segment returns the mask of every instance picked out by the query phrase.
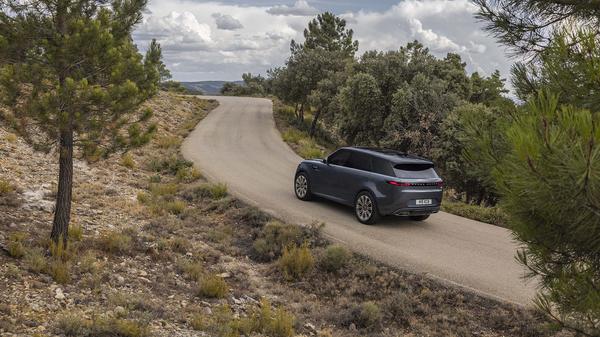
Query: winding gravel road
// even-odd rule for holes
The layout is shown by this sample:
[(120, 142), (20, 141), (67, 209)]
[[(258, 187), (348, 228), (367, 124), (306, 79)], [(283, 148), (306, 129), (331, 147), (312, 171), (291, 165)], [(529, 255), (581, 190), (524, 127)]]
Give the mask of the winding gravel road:
[(442, 212), (432, 216), (424, 222), (417, 222), (391, 217), (374, 226), (363, 225), (354, 219), (352, 209), (324, 201), (304, 202), (296, 199), (293, 190), (293, 178), (297, 164), (302, 160), (282, 140), (274, 124), (271, 101), (266, 99), (230, 97), (207, 97), (219, 100), (220, 106), (209, 114), (196, 128), (184, 142), (182, 150), (185, 157), (193, 162), (209, 179), (226, 183), (233, 194), (273, 215), (293, 223), (306, 224), (316, 221), (327, 223), (323, 232), (330, 238), (382, 262), (418, 273), (424, 273), (447, 282), (459, 285), (482, 294), (523, 305), (529, 305), (536, 287), (521, 280), (525, 270), (514, 259), (516, 244), (512, 241), (510, 233), (505, 229)]

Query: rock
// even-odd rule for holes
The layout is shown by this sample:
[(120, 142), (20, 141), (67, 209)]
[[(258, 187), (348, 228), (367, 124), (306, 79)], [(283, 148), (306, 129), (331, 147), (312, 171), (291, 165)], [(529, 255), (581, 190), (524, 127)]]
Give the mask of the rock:
[(351, 323), (349, 327), (349, 330), (354, 331), (358, 330), (357, 329), (355, 324), (353, 323)]
[(124, 277), (120, 275), (116, 275), (115, 280), (116, 278), (117, 283), (122, 284), (125, 282), (125, 278)]
[(231, 276), (231, 274), (227, 272), (223, 272), (225, 273), (218, 274), (217, 276), (223, 278), (230, 278)]
[(60, 300), (66, 299), (65, 298), (65, 296), (61, 288), (56, 288), (55, 295), (55, 299)]
[(208, 315), (212, 315), (212, 309), (209, 307), (203, 307), (204, 314)]
[(316, 327), (312, 324), (308, 322), (304, 324), (304, 328), (308, 330), (311, 334), (316, 334), (317, 332)]
[(144, 277), (148, 275), (148, 273), (146, 271), (142, 270), (140, 270), (139, 273), (140, 276), (144, 276)]

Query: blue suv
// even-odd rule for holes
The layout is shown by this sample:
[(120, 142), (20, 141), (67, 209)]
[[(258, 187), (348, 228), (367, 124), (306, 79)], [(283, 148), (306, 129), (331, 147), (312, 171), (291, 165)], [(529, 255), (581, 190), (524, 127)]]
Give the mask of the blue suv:
[(365, 224), (373, 224), (379, 220), (381, 216), (389, 215), (406, 216), (413, 220), (422, 221), (428, 218), (430, 214), (438, 212), (441, 204), (443, 182), (434, 169), (433, 162), (420, 157), (393, 150), (356, 147), (345, 147), (339, 149), (324, 159), (303, 160), (297, 167), (294, 182), (294, 190), (297, 197), (306, 201), (318, 196), (349, 206), (353, 206), (357, 220)]

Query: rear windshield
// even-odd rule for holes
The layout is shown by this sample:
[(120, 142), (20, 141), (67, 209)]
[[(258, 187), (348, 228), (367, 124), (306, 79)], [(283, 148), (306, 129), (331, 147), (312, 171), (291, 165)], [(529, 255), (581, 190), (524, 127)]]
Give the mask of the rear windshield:
[(422, 178), (436, 178), (438, 177), (434, 169), (434, 165), (427, 163), (418, 164), (414, 163), (412, 164), (406, 163), (408, 164), (396, 164), (394, 167), (394, 172), (396, 177), (401, 178), (413, 178), (417, 179)]

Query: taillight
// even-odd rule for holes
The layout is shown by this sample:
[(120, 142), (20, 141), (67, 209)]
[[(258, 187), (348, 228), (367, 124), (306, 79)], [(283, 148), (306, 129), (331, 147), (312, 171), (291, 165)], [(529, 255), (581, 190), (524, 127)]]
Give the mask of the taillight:
[(436, 183), (437, 187), (438, 187), (442, 188), (443, 186), (443, 181), (440, 181)]
[(387, 181), (387, 183), (395, 186), (404, 187), (413, 186), (413, 184), (406, 182), (391, 181)]

